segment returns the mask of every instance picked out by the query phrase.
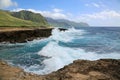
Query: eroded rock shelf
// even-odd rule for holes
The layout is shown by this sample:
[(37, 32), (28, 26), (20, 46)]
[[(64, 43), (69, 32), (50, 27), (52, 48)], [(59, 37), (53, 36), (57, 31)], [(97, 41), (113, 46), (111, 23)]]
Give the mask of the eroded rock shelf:
[(61, 69), (55, 72), (51, 73), (47, 75), (38, 75), (30, 73), (27, 73), (23, 71), (24, 70), (15, 67), (9, 66), (6, 62), (0, 61), (0, 80), (119, 80), (120, 78), (120, 60), (108, 59), (103, 59), (95, 61), (81, 60), (77, 60)]
[[(4, 31), (0, 31), (0, 42), (5, 42), (16, 43), (16, 42), (20, 43), (33, 40), (33, 39), (42, 38), (49, 37), (51, 34), (53, 28), (46, 28), (44, 29), (26, 29), (22, 30), (24, 29), (16, 30), (12, 30)], [(67, 30), (65, 29), (59, 29), (62, 30)]]

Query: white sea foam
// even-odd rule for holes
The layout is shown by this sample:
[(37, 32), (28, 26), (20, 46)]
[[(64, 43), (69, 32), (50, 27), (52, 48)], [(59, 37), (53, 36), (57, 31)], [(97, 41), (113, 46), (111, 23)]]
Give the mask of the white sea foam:
[[(80, 59), (91, 60), (95, 60), (103, 58), (107, 58), (120, 59), (120, 54), (118, 53), (101, 54), (99, 54), (95, 52), (87, 52), (83, 49), (77, 48), (64, 47), (59, 45), (58, 43), (60, 42), (58, 41), (69, 42), (76, 37), (74, 36), (77, 35), (81, 35), (81, 38), (83, 34), (86, 33), (85, 31), (81, 30), (70, 29), (70, 30), (64, 32), (64, 31), (61, 32), (57, 29), (55, 29), (54, 31), (53, 29), (52, 36), (48, 38), (50, 39), (49, 43), (38, 52), (39, 55), (46, 56), (50, 58), (44, 60), (43, 63), (45, 65), (44, 69), (40, 70), (34, 70), (30, 71), (31, 68), (34, 68), (34, 65), (27, 69), (26, 70), (26, 71), (31, 72), (38, 74), (47, 74), (57, 70), (64, 67), (64, 66), (69, 64), (73, 62), (75, 60)], [(35, 66), (36, 68), (36, 65)]]
[[(15, 50), (15, 52), (19, 52), (19, 49), (24, 51), (24, 49), (27, 49), (25, 53), (28, 51), (28, 53), (30, 53), (28, 49), (35, 49), (41, 46), (37, 46), (39, 45), (44, 45), (44, 47), (38, 52), (36, 51), (35, 53), (39, 54), (38, 55), (50, 57), (46, 59), (41, 63), (45, 65), (43, 65), (35, 64), (28, 67), (19, 65), (18, 66), (22, 67), (25, 71), (34, 73), (39, 74), (47, 74), (57, 70), (64, 67), (64, 66), (69, 64), (73, 62), (75, 60), (79, 59), (92, 60), (96, 60), (105, 58), (120, 59), (120, 53), (115, 52), (113, 53), (105, 53), (107, 54), (102, 53), (92, 52), (86, 52), (85, 50), (78, 47), (77, 48), (62, 46), (58, 43), (63, 42), (63, 44), (64, 46), (64, 43), (70, 43), (75, 41), (72, 39), (77, 39), (86, 38), (85, 36), (82, 36), (87, 33), (86, 31), (82, 30), (77, 30), (73, 28), (66, 31), (59, 31), (58, 29), (54, 29), (52, 32), (52, 34), (49, 38), (38, 40), (28, 41), (27, 43), (23, 43), (9, 44), (11, 43), (5, 44), (0, 44), (1, 48), (3, 47), (4, 48), (3, 51), (11, 53), (12, 52)], [(118, 45), (119, 41), (110, 47), (107, 39), (107, 41), (106, 41), (104, 41), (106, 46), (111, 48), (110, 49), (115, 47), (114, 46)], [(94, 38), (99, 39), (99, 35), (91, 38), (93, 39)], [(8, 49), (4, 47), (12, 47), (12, 49)], [(13, 62), (9, 60), (8, 62)], [(20, 47), (21, 48), (16, 48), (16, 47)], [(102, 50), (104, 49), (102, 48), (101, 48)], [(11, 52), (8, 51), (12, 50), (11, 51)], [(96, 50), (96, 51), (100, 52), (97, 50)], [(90, 40), (85, 40), (88, 41)], [(32, 53), (33, 54), (34, 50)], [(81, 39), (83, 40), (85, 39)], [(102, 42), (103, 40), (104, 40), (103, 38)], [(29, 57), (28, 55), (27, 57)]]
[(73, 28), (69, 29), (66, 31), (61, 31), (57, 29), (59, 28), (55, 28), (52, 32), (52, 36), (49, 37), (56, 41), (70, 42), (73, 38), (74, 40), (75, 35), (78, 36), (76, 35), (81, 35), (85, 33), (85, 31), (83, 30), (77, 30)]
[(58, 44), (54, 42), (51, 42), (41, 50), (38, 54), (41, 55), (50, 57), (50, 58), (43, 61), (44, 65), (45, 63), (45, 68), (41, 71), (36, 72), (39, 74), (43, 74), (52, 73), (50, 72), (55, 71), (65, 66), (66, 65), (70, 64), (71, 63), (75, 60), (80, 59), (91, 60), (95, 60), (103, 58), (110, 58), (119, 59), (120, 54), (116, 53), (104, 54), (97, 54), (94, 52), (86, 52), (82, 49), (74, 49), (66, 47), (62, 47), (58, 45)]

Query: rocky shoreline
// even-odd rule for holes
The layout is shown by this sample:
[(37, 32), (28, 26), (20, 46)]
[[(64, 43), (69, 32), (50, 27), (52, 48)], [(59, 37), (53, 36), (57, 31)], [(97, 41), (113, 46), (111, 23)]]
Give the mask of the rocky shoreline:
[[(8, 65), (7, 62), (0, 60), (0, 80), (120, 80), (120, 58), (119, 60), (111, 59), (103, 59), (94, 61), (82, 60), (77, 60), (70, 64), (65, 66), (64, 68), (60, 69), (59, 70), (46, 75), (38, 75), (31, 73), (24, 72), (24, 70), (20, 69), (20, 68)], [(17, 42), (22, 43), (27, 41), (31, 41), (31, 40), (39, 38), (48, 37), (51, 35), (51, 32), (53, 28), (41, 29), (37, 28), (39, 29), (9, 29), (1, 30), (0, 33), (0, 42), (4, 42), (17, 43)], [(63, 31), (67, 29), (59, 29)]]
[(119, 80), (120, 78), (120, 60), (110, 59), (103, 59), (94, 61), (82, 60), (77, 60), (61, 69), (55, 72), (51, 73), (47, 75), (38, 75), (30, 73), (24, 72), (22, 69), (11, 66), (9, 66), (6, 62), (2, 61), (0, 61), (0, 80)]
[[(0, 33), (0, 42), (4, 42), (17, 43), (21, 43), (29, 41), (32, 41), (33, 39), (42, 38), (49, 37), (51, 34), (53, 28), (46, 28), (40, 29), (42, 28), (38, 29), (40, 28), (36, 29), (37, 28), (33, 29), (28, 29), (30, 28), (26, 29), (22, 29), (10, 30), (11, 29), (5, 30), (1, 30)], [(65, 29), (59, 28), (59, 29), (65, 31), (63, 30), (67, 30)]]

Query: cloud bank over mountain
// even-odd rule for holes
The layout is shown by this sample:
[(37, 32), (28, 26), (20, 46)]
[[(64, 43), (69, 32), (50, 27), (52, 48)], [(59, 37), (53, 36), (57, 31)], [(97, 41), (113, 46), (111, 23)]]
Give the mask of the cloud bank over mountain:
[(90, 14), (86, 14), (74, 15), (71, 13), (66, 12), (68, 13), (64, 13), (64, 10), (56, 8), (55, 8), (50, 11), (44, 11), (32, 9), (26, 9), (18, 8), (20, 9), (15, 9), (12, 11), (17, 11), (17, 12), (22, 10), (26, 10), (31, 11), (33, 12), (42, 14), (44, 17), (49, 17), (55, 19), (65, 19), (77, 22), (86, 22), (91, 25), (94, 26), (98, 25), (101, 26), (109, 26), (107, 25), (115, 26), (119, 26), (120, 25), (119, 21), (120, 23), (120, 11), (110, 10), (106, 10), (98, 12), (97, 12)]
[[(48, 17), (55, 19), (65, 19), (78, 22), (85, 22), (91, 25), (92, 26), (120, 26), (120, 1), (118, 0), (109, 0), (109, 2), (105, 0), (75, 0), (77, 1), (72, 0), (52, 1), (48, 0), (36, 0), (38, 1), (31, 0), (28, 2), (27, 0), (21, 1), (23, 0), (0, 0), (0, 9), (7, 9), (12, 11), (28, 10), (33, 12), (42, 14), (43, 16)], [(17, 7), (17, 8), (15, 7), (16, 5)], [(69, 3), (67, 2), (69, 1)]]

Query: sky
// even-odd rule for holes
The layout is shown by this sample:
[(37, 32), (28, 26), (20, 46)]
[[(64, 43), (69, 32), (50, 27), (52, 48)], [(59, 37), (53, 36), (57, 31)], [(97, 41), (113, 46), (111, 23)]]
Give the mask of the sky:
[(54, 19), (66, 19), (77, 22), (85, 22), (89, 24), (91, 26), (120, 26), (120, 0), (0, 0), (0, 9), (9, 10), (14, 11), (27, 10), (37, 13), (39, 13), (46, 17), (50, 17)]

